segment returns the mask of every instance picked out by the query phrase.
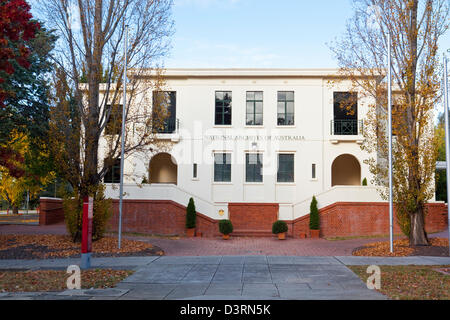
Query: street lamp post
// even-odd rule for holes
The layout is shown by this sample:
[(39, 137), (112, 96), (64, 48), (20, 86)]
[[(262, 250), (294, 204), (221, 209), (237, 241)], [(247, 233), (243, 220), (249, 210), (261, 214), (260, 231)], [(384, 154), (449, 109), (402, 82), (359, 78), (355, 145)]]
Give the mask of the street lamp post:
[(391, 66), (391, 34), (389, 30), (388, 35), (388, 62), (387, 60), (388, 68), (388, 77), (387, 81), (388, 89), (388, 130), (389, 142), (388, 140), (389, 148), (389, 220), (390, 242), (390, 251), (392, 254), (394, 250), (393, 245), (393, 199), (392, 164), (392, 103), (392, 93), (391, 78), (392, 80), (391, 71), (392, 67)]
[(126, 97), (127, 75), (127, 63), (128, 29), (128, 25), (125, 26), (124, 57), (124, 63), (123, 86), (123, 105), (122, 112), (121, 135), (121, 144), (120, 173), (119, 210), (118, 238), (118, 248), (121, 249), (122, 224), (123, 195), (123, 186), (124, 164), (124, 159), (125, 131), (126, 109)]
[[(392, 150), (392, 84), (391, 86), (392, 78), (391, 43), (392, 42), (391, 35), (391, 31), (388, 25), (387, 44), (387, 85), (388, 95), (387, 99), (388, 127), (388, 155), (389, 169), (388, 167), (389, 175), (389, 222), (390, 244), (390, 251), (392, 254), (394, 250), (393, 245), (393, 181)], [(367, 25), (371, 28), (381, 31), (382, 20), (381, 15), (381, 8), (376, 5), (372, 5), (367, 8), (368, 18)]]

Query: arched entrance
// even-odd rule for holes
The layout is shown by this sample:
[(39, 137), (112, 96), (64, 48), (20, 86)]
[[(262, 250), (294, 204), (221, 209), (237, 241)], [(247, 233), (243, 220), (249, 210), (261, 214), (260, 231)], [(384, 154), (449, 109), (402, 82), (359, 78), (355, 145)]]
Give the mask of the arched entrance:
[(159, 153), (152, 157), (150, 163), (150, 183), (154, 183), (177, 184), (177, 165), (175, 160), (170, 154), (166, 153)]
[(361, 169), (359, 161), (353, 155), (347, 154), (342, 154), (335, 159), (332, 164), (332, 186), (341, 185), (361, 185)]

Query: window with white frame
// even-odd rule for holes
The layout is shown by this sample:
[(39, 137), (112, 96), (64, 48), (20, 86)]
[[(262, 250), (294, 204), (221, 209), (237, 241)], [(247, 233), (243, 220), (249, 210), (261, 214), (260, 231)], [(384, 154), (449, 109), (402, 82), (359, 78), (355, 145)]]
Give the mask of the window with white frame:
[(282, 153), (278, 154), (278, 163), (277, 178), (277, 182), (282, 183), (289, 183), (294, 182), (294, 154), (287, 154)]
[(246, 182), (263, 182), (262, 167), (263, 169), (263, 155), (258, 153), (247, 153), (246, 156)]
[(231, 182), (231, 153), (215, 153), (214, 156), (214, 182)]

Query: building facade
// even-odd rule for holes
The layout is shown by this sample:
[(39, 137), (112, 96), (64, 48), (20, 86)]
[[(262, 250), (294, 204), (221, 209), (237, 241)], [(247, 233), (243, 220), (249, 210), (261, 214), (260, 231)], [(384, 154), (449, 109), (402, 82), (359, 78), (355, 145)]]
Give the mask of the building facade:
[[(130, 230), (154, 233), (179, 234), (183, 223), (183, 208), (187, 205), (189, 198), (193, 197), (201, 220), (199, 224), (204, 234), (214, 234), (215, 223), (221, 219), (229, 219), (234, 223), (236, 235), (270, 234), (271, 224), (278, 219), (290, 222), (290, 235), (299, 236), (294, 225), (300, 222), (304, 231), (312, 195), (316, 196), (320, 208), (329, 208), (338, 203), (375, 204), (384, 205), (375, 187), (370, 185), (372, 177), (364, 160), (374, 156), (361, 150), (364, 128), (363, 121), (370, 105), (376, 103), (360, 92), (354, 91), (349, 81), (339, 76), (337, 70), (213, 69), (170, 69), (165, 72), (166, 85), (163, 91), (147, 92), (153, 102), (163, 100), (168, 116), (164, 121), (152, 124), (157, 132), (156, 139), (167, 142), (165, 147), (134, 155), (125, 159), (124, 215)], [(105, 177), (108, 197), (118, 199), (119, 165), (112, 166)], [(159, 228), (154, 225), (170, 223), (178, 226), (171, 229), (169, 225)], [(364, 178), (368, 181), (368, 186), (361, 186)], [(161, 212), (167, 212), (166, 220)], [(372, 233), (362, 231), (352, 233)], [(346, 100), (346, 107), (341, 107)]]

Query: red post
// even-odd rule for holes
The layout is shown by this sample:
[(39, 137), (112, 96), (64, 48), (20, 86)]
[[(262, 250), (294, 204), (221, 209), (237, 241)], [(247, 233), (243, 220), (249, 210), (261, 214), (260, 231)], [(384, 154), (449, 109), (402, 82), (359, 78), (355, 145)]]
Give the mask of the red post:
[(81, 248), (83, 253), (90, 253), (92, 248), (92, 229), (93, 207), (93, 197), (85, 197), (83, 203), (83, 208), (82, 231), (82, 244)]

